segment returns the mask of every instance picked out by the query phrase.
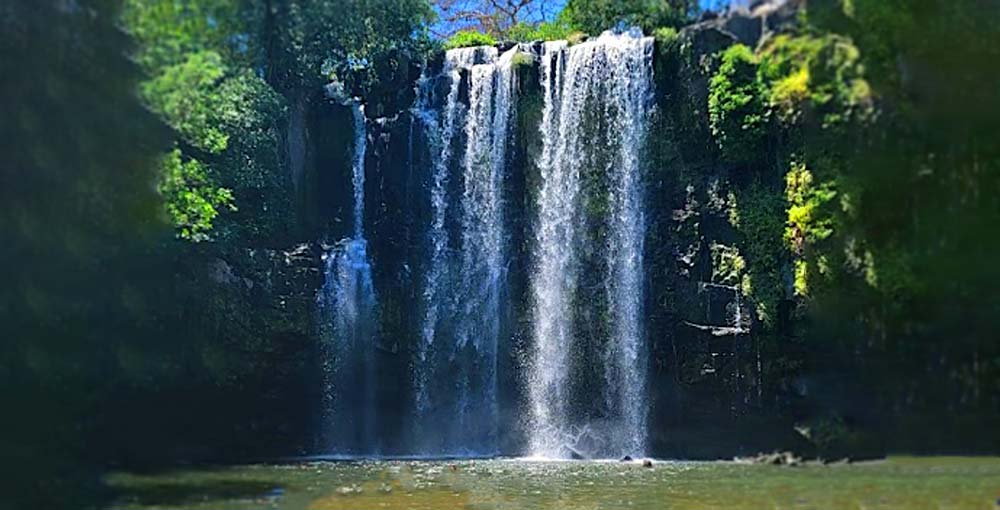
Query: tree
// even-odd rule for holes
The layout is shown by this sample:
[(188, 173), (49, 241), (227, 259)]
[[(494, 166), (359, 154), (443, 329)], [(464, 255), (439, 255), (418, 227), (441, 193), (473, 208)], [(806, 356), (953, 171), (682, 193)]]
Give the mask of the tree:
[(5, 339), (0, 344), (0, 406), (11, 411), (0, 424), (0, 450), (7, 461), (19, 467), (6, 471), (4, 482), (9, 484), (4, 504), (14, 508), (88, 508), (103, 453), (95, 442), (102, 429), (99, 399), (107, 395), (121, 358), (141, 341), (163, 340), (157, 332), (145, 327), (144, 303), (161, 290), (152, 285), (161, 269), (148, 255), (150, 242), (168, 233), (155, 189), (157, 153), (169, 147), (168, 130), (138, 100), (134, 91), (141, 72), (125, 55), (131, 41), (117, 26), (116, 2), (96, 0), (61, 1), (41, 0), (30, 2), (8, 2), (0, 10), (0, 98), (2, 161), (0, 176), (2, 246), (0, 317)]
[(511, 30), (523, 24), (534, 24), (550, 20), (555, 14), (548, 0), (435, 0), (435, 6), (442, 17), (435, 31), (438, 36), (450, 36), (461, 31), (473, 29), (501, 39), (507, 37)]
[(622, 24), (639, 27), (648, 34), (661, 27), (678, 27), (692, 18), (698, 6), (696, 0), (569, 0), (560, 16), (574, 29), (593, 34), (598, 34)]

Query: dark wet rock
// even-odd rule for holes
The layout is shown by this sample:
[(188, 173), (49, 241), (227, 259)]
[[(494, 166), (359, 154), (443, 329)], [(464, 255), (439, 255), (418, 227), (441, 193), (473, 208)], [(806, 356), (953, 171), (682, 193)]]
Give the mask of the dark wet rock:
[(633, 458), (631, 456), (627, 455), (626, 455), (619, 460), (622, 462), (629, 462), (633, 461)]
[(736, 37), (723, 29), (723, 22), (719, 20), (704, 21), (685, 28), (680, 32), (680, 38), (690, 49), (693, 62), (697, 62), (704, 56), (712, 55), (730, 46), (736, 41)]
[(719, 14), (715, 11), (711, 10), (705, 10), (700, 16), (698, 21), (702, 22), (712, 20), (719, 18)]
[(799, 13), (805, 6), (805, 0), (772, 0), (759, 3), (750, 7), (752, 16), (759, 18), (763, 21), (766, 33), (779, 33), (797, 26), (799, 22)]
[(759, 42), (763, 34), (764, 22), (763, 18), (759, 17), (753, 16), (747, 11), (743, 10), (737, 10), (732, 13), (724, 20), (723, 29), (735, 36), (738, 42), (754, 48)]

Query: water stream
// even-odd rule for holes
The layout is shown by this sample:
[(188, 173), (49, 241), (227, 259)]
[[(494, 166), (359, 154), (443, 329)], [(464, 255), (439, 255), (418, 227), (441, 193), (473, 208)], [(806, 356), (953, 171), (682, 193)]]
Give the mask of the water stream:
[[(431, 144), (432, 164), (430, 186), (429, 262), (423, 292), (423, 323), (414, 366), (416, 436), (421, 451), (452, 454), (489, 455), (497, 452), (497, 348), (500, 331), (500, 308), (506, 286), (507, 239), (503, 185), (507, 169), (509, 126), (513, 113), (515, 89), (512, 65), (517, 46), (501, 55), (495, 47), (452, 49), (446, 54), (442, 77), (449, 85), (442, 105), (436, 105), (426, 88), (418, 94), (416, 115), (422, 119)], [(463, 85), (468, 97), (467, 104), (459, 101)], [(447, 229), (450, 222), (459, 227), (454, 234)]]
[(367, 131), (363, 104), (356, 100), (351, 104), (354, 133), (352, 168), (353, 202), (353, 236), (339, 241), (325, 256), (324, 284), (318, 296), (320, 331), (322, 337), (324, 389), (319, 451), (358, 455), (369, 455), (377, 452), (376, 423), (375, 309), (376, 298), (364, 231), (364, 192)]
[[(652, 39), (635, 32), (616, 34), (608, 32), (596, 39), (571, 47), (564, 42), (546, 42), (541, 55), (541, 78), (544, 106), (540, 130), (544, 148), (538, 162), (541, 174), (532, 279), (534, 349), (529, 379), (531, 454), (542, 457), (643, 455), (646, 445), (646, 359), (642, 326), (644, 225), (642, 171), (640, 163), (652, 94)], [(603, 408), (581, 417), (572, 404), (578, 396), (570, 394), (570, 378), (581, 376), (571, 372), (571, 360), (578, 338), (574, 329), (574, 312), (589, 305), (580, 303), (589, 297), (579, 295), (580, 253), (594, 248), (582, 234), (584, 201), (582, 197), (585, 177), (607, 182), (605, 222), (607, 233), (603, 247), (605, 270), (604, 289), (610, 335), (605, 341), (603, 363)]]

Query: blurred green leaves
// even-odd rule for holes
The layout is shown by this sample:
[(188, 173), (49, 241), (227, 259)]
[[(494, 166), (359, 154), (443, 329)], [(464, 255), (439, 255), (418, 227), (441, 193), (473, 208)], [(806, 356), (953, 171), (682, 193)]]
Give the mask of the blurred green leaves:
[(199, 51), (188, 55), (182, 63), (166, 67), (154, 78), (142, 85), (142, 96), (185, 140), (196, 148), (213, 154), (221, 152), (227, 148), (229, 136), (223, 129), (219, 116), (220, 111), (225, 105), (226, 98), (220, 94), (220, 84), (227, 71), (220, 55), (213, 51)]

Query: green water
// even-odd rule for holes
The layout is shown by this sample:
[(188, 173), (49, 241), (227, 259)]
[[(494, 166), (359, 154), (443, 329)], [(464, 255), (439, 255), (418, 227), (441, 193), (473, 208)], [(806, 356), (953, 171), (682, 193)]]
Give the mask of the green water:
[(274, 509), (289, 510), (332, 510), (563, 509), (567, 510), (608, 509), (964, 509), (997, 510), (1000, 496), (1000, 459), (996, 458), (894, 458), (879, 462), (848, 465), (789, 467), (738, 464), (729, 462), (658, 462), (650, 469), (635, 463), (599, 462), (536, 462), (517, 460), (415, 462), (401, 461), (310, 463), (181, 470), (154, 475), (114, 474), (106, 481), (122, 494), (112, 508), (118, 510), (150, 510), (155, 509), (218, 510)]

